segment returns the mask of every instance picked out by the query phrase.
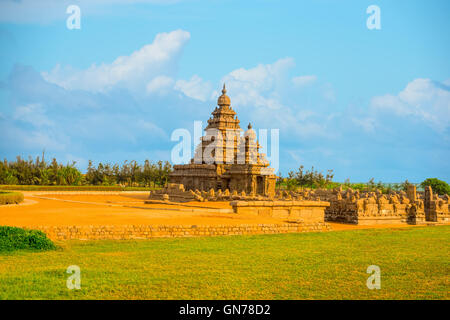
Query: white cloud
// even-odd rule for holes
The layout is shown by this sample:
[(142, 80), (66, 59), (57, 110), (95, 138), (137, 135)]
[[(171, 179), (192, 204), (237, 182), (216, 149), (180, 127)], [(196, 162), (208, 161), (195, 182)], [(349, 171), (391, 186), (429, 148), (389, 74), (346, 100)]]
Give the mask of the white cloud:
[(175, 81), (170, 77), (166, 76), (162, 75), (164, 76), (158, 76), (153, 79), (147, 84), (146, 89), (147, 92), (152, 94), (156, 93), (161, 94), (166, 94), (172, 87), (173, 89), (174, 83)]
[(274, 64), (260, 64), (254, 68), (248, 69), (241, 68), (231, 72), (222, 79), (222, 82), (226, 83), (227, 89), (233, 93), (233, 102), (241, 106), (245, 106), (266, 107), (270, 109), (280, 109), (282, 105), (279, 100), (278, 89), (286, 83), (286, 72), (295, 65), (293, 58), (285, 58), (277, 60)]
[(316, 115), (317, 114), (312, 111), (308, 110), (301, 110), (295, 114), (296, 118), (302, 121), (304, 121)]
[(138, 127), (142, 129), (148, 134), (152, 134), (164, 139), (168, 139), (168, 137), (164, 130), (159, 127), (153, 123), (142, 119), (141, 119), (136, 122), (137, 127)]
[(18, 106), (15, 110), (13, 116), (13, 120), (18, 120), (32, 124), (37, 127), (49, 126), (53, 126), (54, 122), (49, 119), (45, 114), (45, 111), (41, 104), (37, 103), (35, 104), (30, 104), (23, 106)]
[(59, 135), (58, 139), (55, 139), (55, 132), (45, 132), (41, 130), (37, 130), (30, 132), (20, 131), (15, 133), (19, 134), (16, 139), (26, 148), (38, 148), (42, 150), (47, 148), (53, 150), (66, 150), (68, 145), (66, 136), (60, 137)]
[(372, 117), (368, 117), (360, 118), (353, 117), (352, 119), (351, 117), (352, 122), (363, 129), (365, 131), (369, 133), (371, 133), (375, 132), (376, 124), (376, 119)]
[[(277, 128), (283, 131), (284, 137), (294, 138), (324, 137), (331, 138), (327, 130), (327, 122), (315, 112), (306, 108), (297, 105), (293, 105), (292, 102), (297, 103), (297, 99), (299, 94), (298, 90), (294, 90), (293, 79), (289, 77), (289, 72), (294, 68), (295, 64), (294, 60), (288, 57), (280, 59), (271, 64), (260, 64), (255, 67), (247, 69), (243, 68), (237, 69), (224, 76), (221, 81), (226, 83), (227, 90), (230, 97), (232, 106), (239, 109), (238, 114), (240, 120), (247, 119), (252, 122), (255, 128)], [(302, 80), (304, 83), (315, 81), (315, 76), (307, 76)], [(220, 91), (216, 91), (214, 96), (217, 97)]]
[(0, 123), (0, 135), (3, 137), (0, 140), (0, 148), (6, 152), (7, 149), (14, 149), (20, 152), (27, 152), (30, 150), (44, 150), (64, 151), (69, 144), (70, 146), (70, 139), (61, 131), (57, 132), (53, 129), (40, 127), (29, 129), (31, 128), (21, 128), (12, 124), (12, 123), (7, 120)]
[(308, 75), (304, 76), (299, 76), (292, 78), (292, 81), (295, 86), (299, 88), (302, 87), (309, 85), (313, 83), (317, 80), (317, 76), (313, 75)]
[(336, 102), (336, 95), (333, 86), (329, 83), (328, 83), (324, 85), (323, 92), (323, 97), (328, 101), (332, 103)]
[(212, 86), (210, 82), (203, 81), (203, 79), (196, 75), (193, 75), (190, 80), (178, 80), (175, 85), (175, 89), (182, 92), (187, 96), (191, 98), (199, 100), (203, 102), (211, 98)]
[(79, 89), (88, 91), (101, 92), (110, 90), (114, 86), (123, 86), (133, 91), (145, 91), (142, 87), (152, 79), (158, 76), (170, 74), (175, 72), (175, 67), (179, 56), (184, 46), (190, 38), (189, 32), (182, 30), (177, 30), (169, 33), (161, 33), (157, 34), (153, 42), (132, 53), (131, 55), (118, 57), (115, 61), (110, 64), (92, 65), (89, 69), (77, 71), (70, 67), (61, 68), (58, 64), (51, 72), (43, 72), (42, 76), (49, 82), (57, 84), (69, 90)]
[(439, 132), (444, 132), (450, 126), (450, 87), (444, 83), (440, 83), (429, 79), (416, 79), (411, 82), (397, 95), (393, 95), (389, 94), (372, 98), (371, 103), (371, 107), (378, 112), (390, 112), (400, 116), (411, 116), (416, 117), (423, 121)]
[[(170, 73), (170, 67), (176, 64), (177, 57), (190, 35), (187, 31), (178, 30), (170, 33), (162, 33), (157, 35), (153, 43), (145, 46), (129, 56), (120, 57), (110, 64), (94, 65), (86, 70), (77, 71), (68, 67), (62, 68), (58, 65), (49, 73), (41, 74), (47, 81), (55, 83), (69, 90), (77, 89), (87, 91), (102, 92), (111, 91), (115, 88), (125, 87), (131, 92), (145, 92), (150, 95), (173, 96), (173, 90), (181, 92), (185, 96), (203, 102), (217, 99), (220, 91), (214, 90), (211, 83), (196, 75), (187, 80), (181, 79), (176, 80), (175, 75)], [(295, 65), (294, 60), (290, 57), (277, 60), (271, 64), (260, 64), (250, 69), (240, 68), (232, 71), (223, 77), (221, 83), (225, 82), (229, 93), (232, 98), (232, 106), (238, 106), (243, 117), (256, 122), (265, 127), (289, 129), (291, 133), (301, 137), (318, 136), (326, 136), (326, 125), (311, 111), (303, 108), (299, 109), (283, 102), (286, 96), (285, 88), (293, 88), (293, 80), (287, 75)], [(300, 76), (294, 81), (297, 85), (311, 83), (316, 80), (317, 76)], [(151, 129), (147, 125), (141, 128)]]

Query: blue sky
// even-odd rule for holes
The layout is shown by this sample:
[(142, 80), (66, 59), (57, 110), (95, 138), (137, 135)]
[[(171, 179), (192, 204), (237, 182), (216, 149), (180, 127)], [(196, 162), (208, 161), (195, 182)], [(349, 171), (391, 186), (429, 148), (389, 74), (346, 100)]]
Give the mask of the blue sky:
[[(90, 160), (114, 163), (132, 159), (169, 160), (171, 149), (177, 143), (169, 140), (171, 133), (178, 128), (192, 129), (194, 119), (205, 122), (214, 108), (222, 83), (226, 81), (229, 95), (243, 127), (251, 121), (255, 129), (280, 129), (280, 170), (283, 174), (302, 165), (323, 170), (334, 169), (336, 180), (367, 181), (371, 178), (385, 182), (409, 181), (419, 182), (431, 176), (450, 181), (450, 95), (449, 22), (450, 1), (366, 1), (362, 0), (266, 1), (188, 1), (66, 0), (19, 1), (5, 0), (0, 2), (0, 157), (13, 160), (18, 155), (35, 157), (45, 149), (48, 157), (54, 157), (64, 162), (75, 160), (82, 171)], [(378, 5), (381, 11), (381, 30), (369, 30), (366, 26), (368, 5)], [(66, 9), (72, 3), (81, 8), (81, 29), (68, 30)]]

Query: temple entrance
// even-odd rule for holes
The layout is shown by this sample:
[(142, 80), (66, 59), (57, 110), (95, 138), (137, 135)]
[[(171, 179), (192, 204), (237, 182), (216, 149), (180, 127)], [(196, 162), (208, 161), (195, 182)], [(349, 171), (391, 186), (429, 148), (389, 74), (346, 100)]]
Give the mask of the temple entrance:
[(264, 180), (262, 176), (257, 176), (256, 183), (257, 181), (257, 188), (256, 190), (257, 194), (262, 195), (264, 195)]
[(229, 179), (222, 179), (221, 185), (221, 189), (224, 190), (229, 189)]

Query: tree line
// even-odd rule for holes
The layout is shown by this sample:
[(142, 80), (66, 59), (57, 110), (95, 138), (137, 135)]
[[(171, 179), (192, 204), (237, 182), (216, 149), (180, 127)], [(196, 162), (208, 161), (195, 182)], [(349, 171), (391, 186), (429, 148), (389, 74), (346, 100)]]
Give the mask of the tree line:
[[(41, 158), (37, 157), (33, 160), (30, 156), (27, 161), (18, 156), (15, 161), (0, 161), (0, 185), (55, 185), (70, 186), (93, 185), (139, 187), (162, 187), (168, 182), (172, 167), (168, 161), (162, 161), (152, 162), (146, 159), (142, 165), (135, 161), (126, 161), (122, 164), (99, 163), (96, 167), (90, 159), (85, 175), (75, 166), (76, 162), (65, 164), (60, 163), (54, 158), (48, 163), (44, 158), (44, 153)], [(348, 178), (344, 183), (333, 182), (334, 175), (333, 170), (328, 170), (325, 174), (312, 168), (306, 171), (303, 165), (298, 170), (289, 172), (287, 178), (280, 174), (277, 180), (277, 187), (282, 189), (295, 190), (302, 188), (325, 188), (329, 189), (339, 187), (370, 191), (379, 190), (386, 194), (391, 191), (406, 190), (411, 183), (407, 180), (402, 183), (389, 184), (380, 182), (375, 183), (373, 178), (366, 183), (351, 183)], [(450, 193), (450, 186), (444, 181), (434, 178), (429, 178), (422, 182), (419, 187), (431, 186), (433, 191), (441, 195)]]
[(65, 164), (59, 163), (54, 157), (50, 163), (46, 161), (43, 154), (42, 158), (38, 157), (33, 160), (30, 156), (27, 161), (19, 156), (13, 161), (4, 160), (0, 165), (0, 184), (11, 185), (106, 185), (112, 185), (149, 187), (162, 186), (168, 182), (170, 172), (172, 171), (172, 165), (167, 161), (158, 161), (155, 163), (146, 159), (142, 165), (135, 161), (125, 161), (120, 166), (119, 164), (99, 163), (96, 167), (90, 159), (86, 173), (84, 174), (75, 166), (76, 162)]
[[(298, 170), (288, 172), (288, 174), (285, 178), (281, 174), (277, 180), (277, 187), (282, 189), (295, 190), (306, 188), (314, 189), (319, 188), (331, 189), (341, 186), (345, 189), (350, 188), (362, 191), (372, 191), (379, 190), (383, 193), (389, 193), (393, 191), (407, 190), (412, 183), (407, 180), (400, 183), (384, 183), (380, 181), (376, 183), (373, 178), (366, 183), (351, 183), (348, 178), (344, 183), (335, 182), (333, 181), (334, 175), (333, 170), (329, 170), (325, 173), (315, 170), (313, 166), (310, 170), (305, 170), (304, 166), (301, 165)], [(416, 186), (422, 189), (427, 186), (431, 186), (433, 191), (441, 195), (446, 194), (450, 194), (450, 186), (444, 181), (434, 178), (428, 178)]]

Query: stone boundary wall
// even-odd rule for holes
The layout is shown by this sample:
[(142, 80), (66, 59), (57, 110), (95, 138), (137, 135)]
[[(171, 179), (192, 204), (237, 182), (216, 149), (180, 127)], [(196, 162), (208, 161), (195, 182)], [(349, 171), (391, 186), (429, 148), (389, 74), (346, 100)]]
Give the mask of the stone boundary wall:
[(265, 224), (221, 225), (161, 225), (157, 226), (153, 225), (124, 225), (102, 226), (50, 226), (22, 227), (26, 229), (35, 229), (43, 231), (52, 240), (69, 240), (73, 239), (84, 240), (121, 240), (142, 239), (161, 238), (184, 237), (207, 236), (232, 235), (271, 234), (309, 232), (319, 232), (332, 230), (330, 225), (321, 221), (320, 223), (299, 223)]
[[(423, 205), (421, 209), (418, 204), (390, 203), (382, 200), (383, 198), (378, 199), (370, 198), (364, 198), (362, 199), (346, 199), (332, 200), (331, 205), (325, 212), (325, 220), (339, 222), (362, 225), (385, 224), (400, 224), (405, 223), (416, 224), (425, 220), (424, 216)], [(416, 210), (414, 216), (411, 214), (413, 206)]]
[(310, 223), (319, 223), (324, 222), (325, 209), (331, 204), (329, 202), (321, 201), (294, 201), (236, 201), (230, 202), (234, 212), (238, 214), (242, 214), (273, 217), (275, 218), (290, 219)]
[(413, 224), (419, 224), (423, 221), (418, 221), (412, 220), (407, 216), (402, 215), (398, 215), (396, 216), (379, 216), (361, 217), (357, 217), (356, 222), (349, 222), (351, 223), (361, 225), (373, 225), (394, 224), (406, 224), (404, 223)]

